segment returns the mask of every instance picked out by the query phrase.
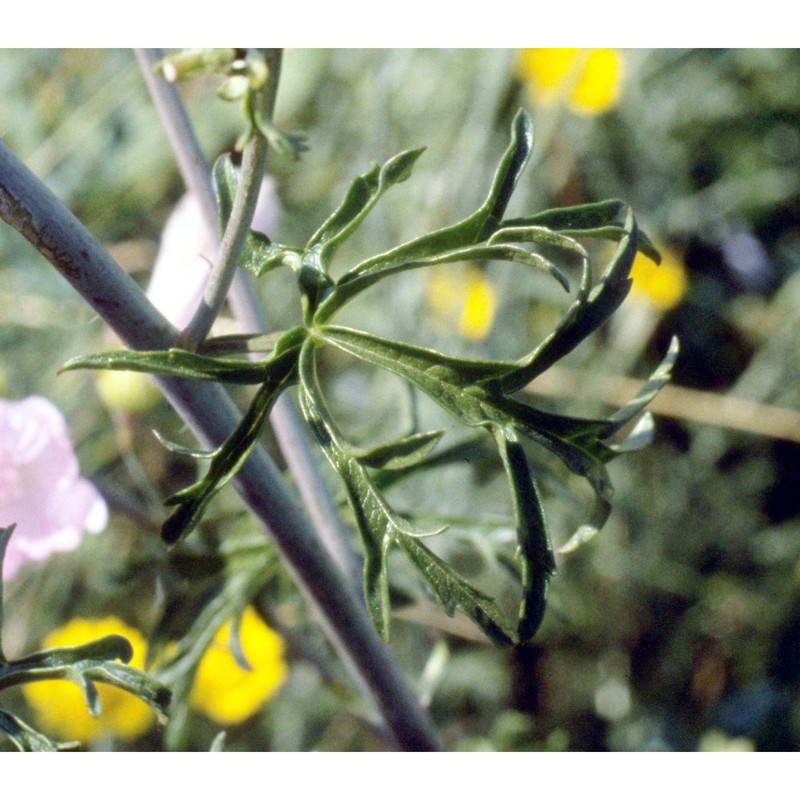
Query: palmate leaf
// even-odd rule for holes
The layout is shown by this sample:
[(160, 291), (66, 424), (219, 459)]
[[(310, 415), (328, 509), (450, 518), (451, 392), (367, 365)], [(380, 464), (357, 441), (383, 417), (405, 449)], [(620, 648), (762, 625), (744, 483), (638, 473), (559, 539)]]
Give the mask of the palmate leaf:
[[(226, 337), (203, 344), (198, 353), (174, 350), (161, 353), (106, 354), (70, 361), (68, 369), (83, 367), (138, 370), (187, 378), (261, 384), (239, 426), (215, 451), (204, 453), (167, 444), (176, 452), (211, 461), (205, 477), (167, 500), (178, 507), (161, 533), (172, 544), (196, 526), (210, 501), (238, 472), (254, 445), (278, 394), (298, 381), (300, 404), (321, 448), (345, 485), (365, 554), (364, 584), (368, 609), (379, 632), (388, 637), (390, 613), (387, 557), (393, 547), (405, 553), (448, 614), (460, 608), (498, 644), (526, 640), (535, 634), (544, 613), (547, 585), (555, 567), (543, 506), (524, 448), (524, 439), (548, 449), (572, 472), (587, 479), (595, 495), (587, 519), (561, 551), (566, 552), (589, 540), (608, 519), (612, 490), (606, 464), (620, 453), (647, 443), (653, 421), (644, 408), (668, 379), (678, 351), (676, 343), (636, 397), (608, 418), (586, 419), (546, 412), (514, 395), (580, 344), (614, 313), (631, 289), (631, 268), (638, 252), (659, 261), (654, 244), (639, 230), (630, 207), (616, 199), (503, 220), (507, 206), (532, 151), (533, 131), (530, 117), (521, 110), (513, 120), (510, 137), (483, 203), (468, 217), (359, 262), (334, 282), (329, 267), (341, 245), (353, 234), (388, 189), (408, 178), (423, 149), (408, 150), (354, 178), (339, 205), (301, 249), (277, 244), (251, 232), (241, 265), (258, 276), (285, 264), (295, 271), (303, 308), (303, 324), (277, 337)], [(371, 448), (357, 449), (342, 436), (326, 407), (314, 373), (315, 351), (329, 344), (369, 364), (394, 373), (429, 396), (461, 424), (489, 433), (508, 478), (517, 531), (518, 555), (508, 568), (519, 579), (522, 596), (516, 623), (508, 621), (493, 600), (469, 584), (425, 545), (424, 537), (442, 531), (420, 529), (392, 509), (380, 491), (412, 470), (428, 468), (449, 457), (447, 452), (432, 456), (442, 432), (417, 433)], [(379, 281), (405, 271), (467, 261), (502, 261), (542, 270), (570, 289), (561, 270), (536, 248), (559, 252), (581, 264), (580, 285), (560, 324), (541, 343), (515, 361), (464, 359), (330, 324), (338, 309)], [(228, 223), (237, 187), (236, 169), (225, 156), (213, 168), (222, 228)], [(584, 238), (609, 240), (618, 243), (599, 280), (595, 280)], [(267, 357), (255, 363), (231, 356), (263, 351)]]
[(496, 441), (511, 485), (517, 519), (518, 538), (523, 558), (523, 588), (525, 595), (518, 629), (527, 637), (532, 635), (541, 618), (547, 581), (553, 569), (543, 512), (518, 437), (523, 436), (549, 449), (573, 472), (586, 478), (594, 490), (595, 500), (588, 518), (573, 538), (572, 542), (586, 541), (602, 527), (608, 516), (613, 491), (605, 464), (621, 451), (604, 440), (616, 433), (633, 418), (666, 382), (678, 351), (674, 345), (660, 367), (633, 401), (609, 419), (586, 419), (550, 414), (507, 396), (502, 391), (508, 364), (494, 363), (494, 375), (484, 362), (454, 359), (430, 350), (392, 341), (354, 330), (333, 326), (324, 326), (317, 332), (321, 339), (364, 361), (390, 371), (411, 382), (463, 424), (488, 429)]
[(387, 558), (389, 549), (396, 545), (404, 552), (423, 577), (445, 611), (451, 615), (458, 609), (462, 610), (497, 644), (511, 644), (514, 635), (500, 610), (491, 598), (474, 588), (420, 541), (423, 537), (435, 535), (444, 531), (419, 529), (393, 511), (371, 479), (365, 468), (353, 455), (324, 406), (314, 374), (313, 349), (309, 343), (301, 356), (300, 370), (301, 382), (300, 403), (302, 411), (323, 451), (344, 484), (364, 549), (364, 583), (367, 606), (377, 630), (388, 640), (390, 625), (390, 610)]

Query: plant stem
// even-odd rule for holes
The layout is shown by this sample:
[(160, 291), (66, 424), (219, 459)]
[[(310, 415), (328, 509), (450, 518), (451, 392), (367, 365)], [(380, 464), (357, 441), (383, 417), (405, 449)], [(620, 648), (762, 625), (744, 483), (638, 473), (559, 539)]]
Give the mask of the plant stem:
[[(257, 202), (266, 164), (268, 147), (267, 141), (255, 126), (251, 138), (244, 151), (241, 173), (234, 199), (230, 217), (227, 222), (215, 263), (212, 269), (200, 304), (188, 325), (179, 335), (179, 344), (193, 351), (207, 336), (226, 298), (239, 263), (243, 247), (250, 229)], [(280, 50), (268, 50), (266, 54), (268, 69), (267, 84), (258, 93), (259, 110), (268, 121), (272, 118), (280, 72), (282, 54)]]
[[(270, 416), (280, 448), (297, 485), (300, 494), (323, 543), (352, 584), (359, 598), (362, 581), (359, 569), (336, 505), (314, 457), (299, 414), (289, 394), (285, 393), (279, 397)], [(177, 87), (159, 77), (154, 71), (155, 64), (164, 56), (159, 50), (140, 50), (136, 54), (142, 73), (167, 135), (187, 189), (194, 194), (200, 206), (209, 234), (217, 238), (217, 208), (209, 169)], [(245, 332), (267, 333), (268, 327), (248, 275), (239, 270), (234, 278), (230, 301), (234, 314)]]
[[(330, 638), (337, 643), (369, 690), (400, 748), (407, 750), (435, 750), (440, 748), (433, 728), (406, 685), (390, 651), (376, 634), (363, 608), (317, 538), (314, 531), (265, 449), (256, 446), (234, 482), (238, 491), (270, 535), (287, 568), (317, 610)], [(0, 216), (37, 248), (129, 346), (135, 349), (167, 349), (174, 340), (176, 329), (152, 306), (136, 283), (116, 263), (71, 212), (0, 141)], [(164, 377), (158, 381), (167, 398), (200, 441), (211, 448), (220, 444), (232, 431), (241, 417), (231, 399), (219, 385)]]

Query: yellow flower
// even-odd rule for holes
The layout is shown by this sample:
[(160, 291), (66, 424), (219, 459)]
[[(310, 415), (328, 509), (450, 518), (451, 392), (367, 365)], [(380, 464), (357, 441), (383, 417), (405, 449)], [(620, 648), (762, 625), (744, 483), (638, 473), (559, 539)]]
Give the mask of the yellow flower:
[(631, 270), (632, 286), (632, 296), (642, 299), (659, 311), (667, 311), (677, 305), (686, 293), (688, 282), (685, 269), (681, 261), (668, 250), (661, 248), (662, 260), (659, 266), (640, 253), (636, 256)]
[(491, 331), (497, 306), (496, 292), (482, 270), (471, 264), (463, 275), (456, 275), (451, 271), (434, 273), (430, 278), (428, 286), (428, 303), (433, 313), (433, 322), (440, 327), (450, 330), (454, 328), (468, 341), (479, 341), (485, 339)]
[[(102, 707), (100, 715), (96, 718), (90, 716), (80, 689), (70, 681), (58, 680), (26, 684), (22, 686), (23, 693), (34, 711), (38, 725), (44, 731), (63, 740), (76, 740), (90, 744), (108, 736), (124, 741), (133, 741), (145, 733), (155, 721), (155, 713), (144, 701), (121, 689), (100, 683), (96, 684)], [(108, 617), (100, 619), (75, 619), (48, 635), (42, 644), (43, 649), (83, 644), (113, 634), (123, 635), (134, 649), (130, 665), (139, 669), (144, 669), (146, 642), (141, 633), (115, 617)]]
[(265, 624), (254, 610), (248, 606), (243, 615), (239, 632), (242, 650), (253, 671), (245, 671), (236, 662), (230, 650), (231, 622), (222, 626), (200, 661), (190, 697), (190, 705), (221, 725), (233, 725), (242, 722), (259, 710), (277, 691), (286, 677), (288, 669), (284, 656), (284, 643), (280, 636)]
[(623, 54), (617, 49), (600, 49), (582, 50), (578, 48), (535, 48), (521, 50), (517, 63), (517, 75), (528, 85), (533, 101), (547, 105), (563, 101), (575, 114), (592, 115), (604, 113), (615, 105), (620, 95), (624, 70)]

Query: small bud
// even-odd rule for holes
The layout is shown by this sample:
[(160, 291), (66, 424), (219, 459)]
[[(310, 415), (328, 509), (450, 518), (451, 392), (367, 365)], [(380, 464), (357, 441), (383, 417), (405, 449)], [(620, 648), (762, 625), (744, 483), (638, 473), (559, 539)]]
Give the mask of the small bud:
[(169, 56), (158, 63), (155, 69), (169, 82), (205, 75), (219, 73), (227, 74), (236, 58), (236, 50), (229, 48), (206, 48), (184, 50), (173, 56)]

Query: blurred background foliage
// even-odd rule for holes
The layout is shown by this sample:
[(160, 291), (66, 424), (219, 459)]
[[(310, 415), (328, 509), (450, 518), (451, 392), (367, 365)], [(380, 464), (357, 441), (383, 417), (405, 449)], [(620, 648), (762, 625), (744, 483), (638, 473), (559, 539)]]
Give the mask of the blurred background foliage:
[[(800, 50), (527, 52), (495, 50), (291, 50), (286, 52), (276, 120), (284, 129), (306, 132), (310, 149), (299, 162), (270, 158), (282, 210), (274, 240), (301, 245), (336, 204), (354, 175), (404, 149), (427, 145), (411, 180), (389, 193), (338, 257), (342, 266), (465, 215), (481, 203), (516, 108), (526, 106), (536, 123), (536, 151), (509, 210), (510, 217), (552, 206), (618, 197), (632, 203), (641, 226), (665, 253), (660, 271), (637, 263), (635, 290), (612, 322), (529, 388), (531, 402), (568, 413), (593, 413), (635, 394), (626, 378), (647, 376), (677, 333), (682, 348), (673, 383), (658, 400), (656, 442), (610, 466), (617, 492), (612, 517), (599, 538), (558, 564), (544, 625), (532, 644), (496, 651), (466, 623), (440, 614), (399, 560), (394, 571), (399, 610), (392, 645), (411, 682), (419, 688), (450, 750), (796, 750), (800, 741), (800, 366)], [(5, 648), (11, 656), (31, 649), (71, 619), (121, 617), (151, 643), (150, 664), (167, 663), (186, 697), (202, 643), (191, 623), (202, 613), (216, 625), (247, 606), (281, 635), (283, 649), (268, 668), (278, 690), (268, 697), (254, 695), (250, 715), (222, 724), (202, 702), (190, 703), (167, 732), (151, 727), (127, 737), (110, 725), (90, 746), (121, 749), (208, 749), (223, 727), (226, 747), (239, 750), (380, 749), (386, 746), (321, 633), (230, 489), (223, 493), (200, 531), (170, 554), (160, 545), (161, 500), (192, 478), (194, 466), (161, 447), (150, 431), (192, 443), (163, 400), (120, 407), (90, 373), (55, 374), (71, 356), (107, 349), (114, 340), (77, 296), (17, 234), (0, 228), (0, 387), (7, 398), (43, 394), (57, 404), (68, 420), (84, 473), (100, 485), (113, 511), (109, 529), (72, 552), (24, 569), (7, 588)], [(0, 50), (0, 135), (108, 247), (120, 264), (145, 286), (165, 220), (184, 190), (131, 52), (124, 51)], [(492, 453), (383, 372), (380, 377), (332, 352), (322, 376), (341, 426), (357, 441), (388, 440), (414, 423), (424, 430), (445, 427), (456, 450), (440, 467), (392, 487), (393, 503), (413, 517), (448, 520), (452, 527), (436, 544), (463, 573), (504, 597), (503, 556), (513, 539), (510, 499)], [(544, 281), (507, 264), (471, 264), (404, 274), (369, 291), (342, 314), (342, 323), (456, 353), (516, 358), (553, 328), (567, 301)], [(235, 108), (217, 99), (213, 78), (181, 86), (209, 161), (233, 144), (242, 124)], [(586, 509), (586, 491), (541, 453), (531, 453), (540, 472), (555, 545), (565, 542)], [(299, 319), (299, 303), (291, 274), (272, 273), (258, 286), (270, 323), (282, 329)], [(9, 690), (3, 704), (30, 717), (24, 697)]]

